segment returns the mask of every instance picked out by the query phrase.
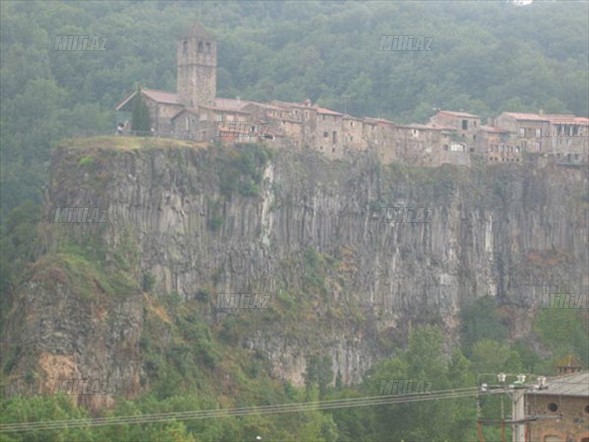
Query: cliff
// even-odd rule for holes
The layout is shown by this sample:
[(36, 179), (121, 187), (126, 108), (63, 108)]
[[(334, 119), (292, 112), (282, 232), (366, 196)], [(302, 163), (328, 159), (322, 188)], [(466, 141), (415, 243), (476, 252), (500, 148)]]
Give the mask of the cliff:
[[(224, 346), (267, 362), (270, 375), (301, 385), (312, 357), (326, 358), (335, 377), (347, 384), (358, 382), (373, 362), (402, 349), (412, 324), (437, 323), (446, 331), (448, 349), (457, 344), (459, 306), (478, 296), (493, 295), (506, 309), (512, 339), (530, 336), (530, 321), (541, 300), (537, 293), (521, 287), (554, 280), (574, 291), (588, 284), (587, 168), (563, 168), (537, 160), (521, 164), (425, 169), (394, 165), (383, 166), (369, 156), (360, 155), (344, 161), (330, 161), (313, 152), (269, 151), (258, 146), (214, 147), (174, 141), (106, 137), (65, 141), (53, 154), (51, 180), (38, 237), (43, 251), (16, 295), (3, 332), (10, 371), (28, 379), (17, 388), (46, 392), (52, 379), (74, 378), (107, 379), (110, 394), (77, 397), (78, 402), (96, 409), (113, 403), (117, 395), (133, 397), (150, 388), (158, 372), (154, 349), (176, 351), (179, 359), (190, 352), (204, 369), (220, 370)], [(218, 294), (255, 294), (270, 296), (267, 308), (229, 311), (216, 308)], [(108, 222), (54, 223), (57, 208), (97, 208), (108, 211)], [(380, 207), (428, 208), (432, 222), (386, 224)], [(218, 372), (224, 389), (230, 389), (230, 374)]]

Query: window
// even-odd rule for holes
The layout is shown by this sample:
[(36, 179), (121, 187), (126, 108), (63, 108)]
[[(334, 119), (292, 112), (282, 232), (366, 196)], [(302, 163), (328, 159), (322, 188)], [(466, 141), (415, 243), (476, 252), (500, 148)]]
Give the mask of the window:
[(337, 133), (338, 132), (334, 131), (332, 133), (332, 140), (333, 144), (336, 144), (337, 142)]
[(550, 402), (547, 406), (548, 411), (552, 412), (556, 412), (559, 408), (557, 404), (554, 402)]
[(328, 138), (329, 137), (329, 133), (328, 132), (324, 132), (323, 134), (324, 138)]
[(542, 129), (539, 128), (535, 129), (535, 136), (538, 138), (542, 136), (541, 131), (541, 130)]
[(207, 53), (211, 53), (211, 44), (212, 43), (208, 42), (206, 44), (206, 51)]
[(187, 131), (190, 130), (190, 120), (188, 116), (186, 116), (185, 119), (185, 128)]
[(203, 51), (204, 53), (204, 46), (202, 41), (199, 41), (198, 44), (198, 52), (202, 53)]
[(183, 43), (183, 55), (187, 55), (188, 53), (188, 42), (185, 40)]
[(462, 120), (462, 128), (463, 130), (467, 130), (468, 128), (468, 120)]
[(521, 137), (525, 137), (525, 128), (521, 127), (519, 129), (519, 136)]

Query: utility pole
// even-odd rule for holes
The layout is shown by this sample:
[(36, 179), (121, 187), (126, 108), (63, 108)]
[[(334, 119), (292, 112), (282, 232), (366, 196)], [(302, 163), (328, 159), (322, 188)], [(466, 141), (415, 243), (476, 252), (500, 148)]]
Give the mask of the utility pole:
[[(546, 388), (546, 377), (542, 376), (537, 376), (536, 385), (525, 385), (526, 375), (522, 374), (515, 375), (511, 374), (500, 373), (496, 375), (498, 384), (492, 385), (485, 383), (480, 384), (480, 391), (484, 393), (493, 390), (498, 391), (502, 391), (509, 396), (512, 402), (512, 416), (510, 420), (505, 419), (502, 411), (501, 420), (482, 419), (480, 415), (481, 411), (479, 399), (477, 399), (477, 412), (479, 425), (483, 424), (500, 425), (511, 424), (513, 429), (512, 434), (512, 442), (526, 442), (525, 426), (529, 422), (547, 419), (551, 419), (560, 418), (557, 416), (526, 416), (525, 411), (525, 392), (530, 389), (542, 389)], [(518, 379), (510, 384), (505, 383), (508, 376), (514, 376)], [(490, 375), (492, 373), (480, 373), (478, 377)]]
[(514, 424), (514, 428), (512, 434), (512, 442), (525, 442), (525, 416), (524, 397), (527, 387), (522, 385), (515, 387), (515, 385), (511, 395), (512, 403), (512, 420)]

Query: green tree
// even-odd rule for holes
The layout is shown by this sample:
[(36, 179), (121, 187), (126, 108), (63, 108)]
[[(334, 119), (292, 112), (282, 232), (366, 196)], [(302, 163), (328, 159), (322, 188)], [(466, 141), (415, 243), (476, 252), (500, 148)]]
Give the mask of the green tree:
[(151, 129), (151, 121), (148, 107), (144, 100), (143, 95), (140, 88), (138, 88), (135, 96), (133, 101), (132, 122), (132, 130), (142, 132), (149, 134)]
[(471, 360), (473, 369), (475, 373), (482, 373), (519, 372), (523, 369), (519, 354), (515, 351), (510, 349), (508, 345), (489, 339), (485, 339), (476, 343), (473, 347), (472, 356)]
[(463, 307), (460, 312), (461, 322), (461, 327), (460, 332), (462, 348), (467, 356), (471, 356), (473, 345), (477, 342), (486, 339), (501, 341), (507, 337), (507, 328), (502, 322), (498, 314), (496, 300), (490, 296), (486, 296), (477, 299)]

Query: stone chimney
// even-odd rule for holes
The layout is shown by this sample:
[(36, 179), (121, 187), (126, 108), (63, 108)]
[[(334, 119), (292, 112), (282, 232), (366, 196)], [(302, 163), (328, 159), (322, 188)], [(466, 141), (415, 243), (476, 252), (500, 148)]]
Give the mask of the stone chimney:
[(581, 363), (578, 358), (570, 354), (560, 359), (557, 363), (558, 374), (566, 374), (580, 372), (583, 368)]

